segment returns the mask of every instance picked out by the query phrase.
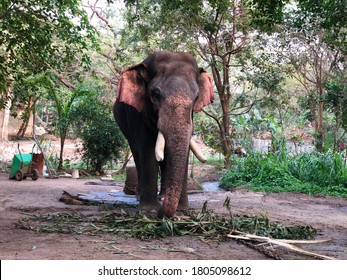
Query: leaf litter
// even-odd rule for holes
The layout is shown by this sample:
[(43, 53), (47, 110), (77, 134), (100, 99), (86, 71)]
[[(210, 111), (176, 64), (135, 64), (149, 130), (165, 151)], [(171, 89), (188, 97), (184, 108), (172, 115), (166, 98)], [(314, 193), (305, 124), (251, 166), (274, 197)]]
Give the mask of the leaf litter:
[[(56, 233), (84, 235), (92, 235), (113, 234), (125, 237), (137, 238), (141, 240), (150, 240), (172, 236), (193, 236), (205, 242), (224, 242), (233, 238), (274, 258), (281, 258), (273, 252), (274, 247), (267, 245), (272, 244), (280, 246), (280, 242), (272, 242), (275, 240), (301, 240), (300, 244), (305, 240), (313, 240), (316, 233), (316, 231), (313, 227), (305, 225), (285, 226), (279, 223), (271, 222), (266, 215), (255, 216), (237, 215), (233, 215), (230, 204), (230, 198), (226, 198), (223, 205), (228, 211), (227, 215), (217, 214), (208, 208), (207, 200), (204, 204), (200, 212), (191, 214), (190, 216), (177, 217), (173, 219), (164, 218), (160, 219), (147, 216), (141, 213), (129, 214), (123, 211), (116, 213), (109, 208), (106, 211), (100, 212), (100, 216), (89, 217), (77, 212), (64, 212), (55, 214), (41, 215), (25, 213), (28, 217), (20, 220), (15, 225), (21, 229), (31, 230), (40, 233)], [(145, 249), (154, 249), (165, 250), (165, 248), (146, 248)]]

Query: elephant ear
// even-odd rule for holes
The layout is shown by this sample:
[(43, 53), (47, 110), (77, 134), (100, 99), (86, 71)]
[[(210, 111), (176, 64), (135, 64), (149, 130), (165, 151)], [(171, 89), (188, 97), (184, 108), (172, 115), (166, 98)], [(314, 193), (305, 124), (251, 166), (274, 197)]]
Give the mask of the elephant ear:
[(214, 93), (213, 89), (212, 80), (210, 76), (208, 75), (204, 69), (200, 69), (200, 75), (197, 81), (198, 82), (199, 90), (199, 94), (194, 106), (193, 110), (196, 112), (200, 111), (203, 107), (213, 102), (214, 98)]
[(146, 90), (146, 86), (145, 81), (143, 75), (145, 72), (145, 65), (141, 63), (126, 68), (122, 73), (118, 81), (118, 85), (117, 98), (116, 102), (124, 103), (129, 105), (135, 108), (138, 112), (142, 112), (145, 102)]

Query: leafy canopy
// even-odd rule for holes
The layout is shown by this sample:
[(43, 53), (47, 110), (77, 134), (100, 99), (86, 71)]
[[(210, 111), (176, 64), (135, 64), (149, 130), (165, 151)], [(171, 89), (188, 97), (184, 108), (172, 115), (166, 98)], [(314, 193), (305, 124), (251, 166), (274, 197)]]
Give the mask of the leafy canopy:
[[(90, 25), (86, 12), (80, 8), (81, 1), (77, 0), (2, 0), (0, 6), (0, 91), (4, 92), (15, 74), (16, 70), (19, 65), (36, 73), (40, 72), (50, 67), (59, 69), (59, 66), (66, 62), (70, 61), (75, 54), (87, 48), (90, 41), (96, 44), (95, 37), (95, 29)], [(88, 57), (83, 57), (84, 62), (88, 62)]]

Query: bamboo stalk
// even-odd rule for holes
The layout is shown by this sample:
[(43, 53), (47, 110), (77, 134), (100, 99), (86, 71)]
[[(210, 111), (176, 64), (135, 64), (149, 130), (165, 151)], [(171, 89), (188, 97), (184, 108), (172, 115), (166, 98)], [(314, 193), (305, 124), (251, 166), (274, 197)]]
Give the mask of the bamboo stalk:
[(300, 248), (294, 245), (292, 245), (293, 243), (304, 244), (304, 243), (309, 244), (327, 242), (331, 240), (314, 240), (316, 241), (293, 240), (273, 239), (269, 237), (258, 236), (253, 234), (248, 234), (240, 232), (237, 231), (238, 234), (243, 234), (241, 235), (228, 234), (227, 236), (228, 238), (239, 239), (253, 241), (263, 242), (263, 244), (276, 245), (290, 250), (296, 252), (300, 253), (304, 255), (311, 256), (322, 259), (333, 260), (334, 260), (334, 258), (327, 256), (307, 251)]

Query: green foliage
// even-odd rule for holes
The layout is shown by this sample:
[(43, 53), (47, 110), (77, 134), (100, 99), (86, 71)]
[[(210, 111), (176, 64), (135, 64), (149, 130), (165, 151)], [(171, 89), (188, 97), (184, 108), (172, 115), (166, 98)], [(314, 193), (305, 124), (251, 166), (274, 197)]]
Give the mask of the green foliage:
[(74, 114), (75, 120), (78, 120), (78, 137), (80, 137), (83, 143), (81, 151), (83, 160), (95, 171), (102, 172), (102, 169), (106, 163), (112, 160), (116, 160), (119, 156), (121, 151), (125, 146), (125, 140), (112, 115), (112, 109), (111, 102), (103, 102), (97, 99), (97, 95), (95, 94), (79, 103), (75, 110)]
[(293, 226), (287, 227), (281, 224), (272, 222), (265, 216), (259, 217), (240, 216), (236, 215), (225, 216), (217, 215), (207, 208), (206, 201), (203, 208), (199, 213), (192, 215), (189, 219), (181, 220), (173, 220), (165, 218), (161, 219), (151, 218), (141, 214), (135, 215), (117, 215), (112, 211), (104, 211), (102, 218), (95, 217), (90, 218), (75, 212), (71, 213), (67, 212), (54, 215), (33, 215), (28, 218), (20, 220), (16, 225), (23, 229), (35, 230), (37, 232), (76, 234), (87, 234), (92, 235), (105, 233), (108, 234), (115, 234), (137, 238), (143, 240), (150, 240), (172, 236), (194, 236), (205, 241), (215, 241), (219, 242), (228, 240), (227, 236), (232, 230), (280, 239), (312, 239), (317, 231), (309, 226)]
[(225, 172), (221, 179), (221, 187), (226, 189), (241, 185), (246, 185), (251, 189), (256, 191), (273, 192), (300, 192), (308, 194), (323, 194), (343, 197), (347, 197), (347, 167), (344, 160), (343, 154), (331, 152), (324, 153), (314, 152), (295, 155), (290, 155), (287, 153), (283, 156), (284, 148), (277, 152), (266, 154), (265, 153), (255, 152), (244, 158), (235, 158), (231, 169)]
[(81, 84), (76, 88), (69, 89), (60, 85), (58, 81), (58, 77), (55, 72), (50, 71), (46, 71), (45, 73), (39, 75), (35, 75), (32, 79), (33, 80), (32, 85), (35, 88), (39, 89), (40, 93), (53, 102), (53, 106), (56, 112), (55, 117), (55, 127), (57, 128), (57, 132), (60, 138), (60, 154), (59, 158), (58, 169), (62, 168), (64, 160), (63, 157), (63, 151), (66, 138), (67, 138), (68, 132), (73, 122), (76, 118), (76, 113), (75, 113), (78, 109), (79, 104), (83, 99), (87, 99), (93, 92), (91, 89), (83, 84)]
[(327, 108), (335, 114), (336, 122), (340, 123), (341, 121), (341, 126), (347, 131), (347, 88), (346, 79), (341, 75), (329, 80), (325, 85), (326, 92), (325, 99)]
[(44, 73), (36, 74), (36, 75), (25, 72), (18, 72), (17, 75), (17, 80), (14, 82), (12, 90), (13, 95), (11, 109), (11, 116), (17, 117), (18, 113), (18, 109), (24, 110), (21, 115), (21, 119), (25, 121), (29, 121), (31, 111), (32, 111), (36, 103), (41, 97), (45, 95), (49, 86), (49, 80)]
[[(30, 1), (18, 0), (4, 0), (0, 2), (0, 85), (1, 93), (6, 89), (15, 77), (19, 66), (34, 73), (42, 72), (51, 67), (58, 69), (66, 62), (70, 62), (75, 55), (86, 50), (90, 42), (95, 43), (95, 30), (89, 23), (87, 13), (80, 6), (81, 2), (77, 0), (51, 1), (52, 0), (34, 0)], [(90, 59), (84, 55), (81, 60), (88, 64)]]
[(277, 25), (283, 23), (284, 17), (283, 10), (285, 6), (290, 0), (246, 0), (247, 5), (249, 6), (249, 10), (252, 17), (251, 24), (264, 31), (269, 32), (273, 31)]
[(273, 135), (270, 153), (263, 153), (254, 151), (244, 158), (235, 158), (232, 167), (221, 178), (221, 186), (225, 188), (241, 185), (248, 185), (250, 189), (267, 192), (290, 192), (295, 191), (310, 194), (324, 194), (347, 197), (347, 167), (344, 158), (344, 154), (331, 152), (323, 153), (315, 152), (296, 154), (289, 154), (286, 145), (287, 143), (281, 129), (276, 120), (270, 117), (265, 117)]
[(194, 129), (197, 135), (201, 140), (202, 138), (203, 143), (214, 149), (217, 152), (221, 152), (221, 144), (219, 140), (219, 131), (216, 122), (211, 118), (207, 118), (203, 113), (199, 113), (194, 115)]
[(338, 186), (347, 187), (347, 169), (344, 157), (346, 155), (343, 153), (338, 153), (330, 151), (325, 153), (313, 152), (300, 154), (290, 161), (289, 167), (289, 171), (297, 178), (301, 181), (306, 182), (312, 182), (316, 184), (321, 187)]
[(345, 54), (347, 51), (347, 33), (346, 29), (347, 25), (347, 21), (345, 19), (347, 12), (347, 6), (345, 0), (323, 0), (319, 1), (313, 0), (300, 0), (298, 1), (301, 12), (301, 15), (297, 24), (299, 27), (304, 22), (312, 23), (313, 20), (318, 19), (319, 27), (323, 30), (325, 30), (325, 42), (333, 48), (341, 49)]

